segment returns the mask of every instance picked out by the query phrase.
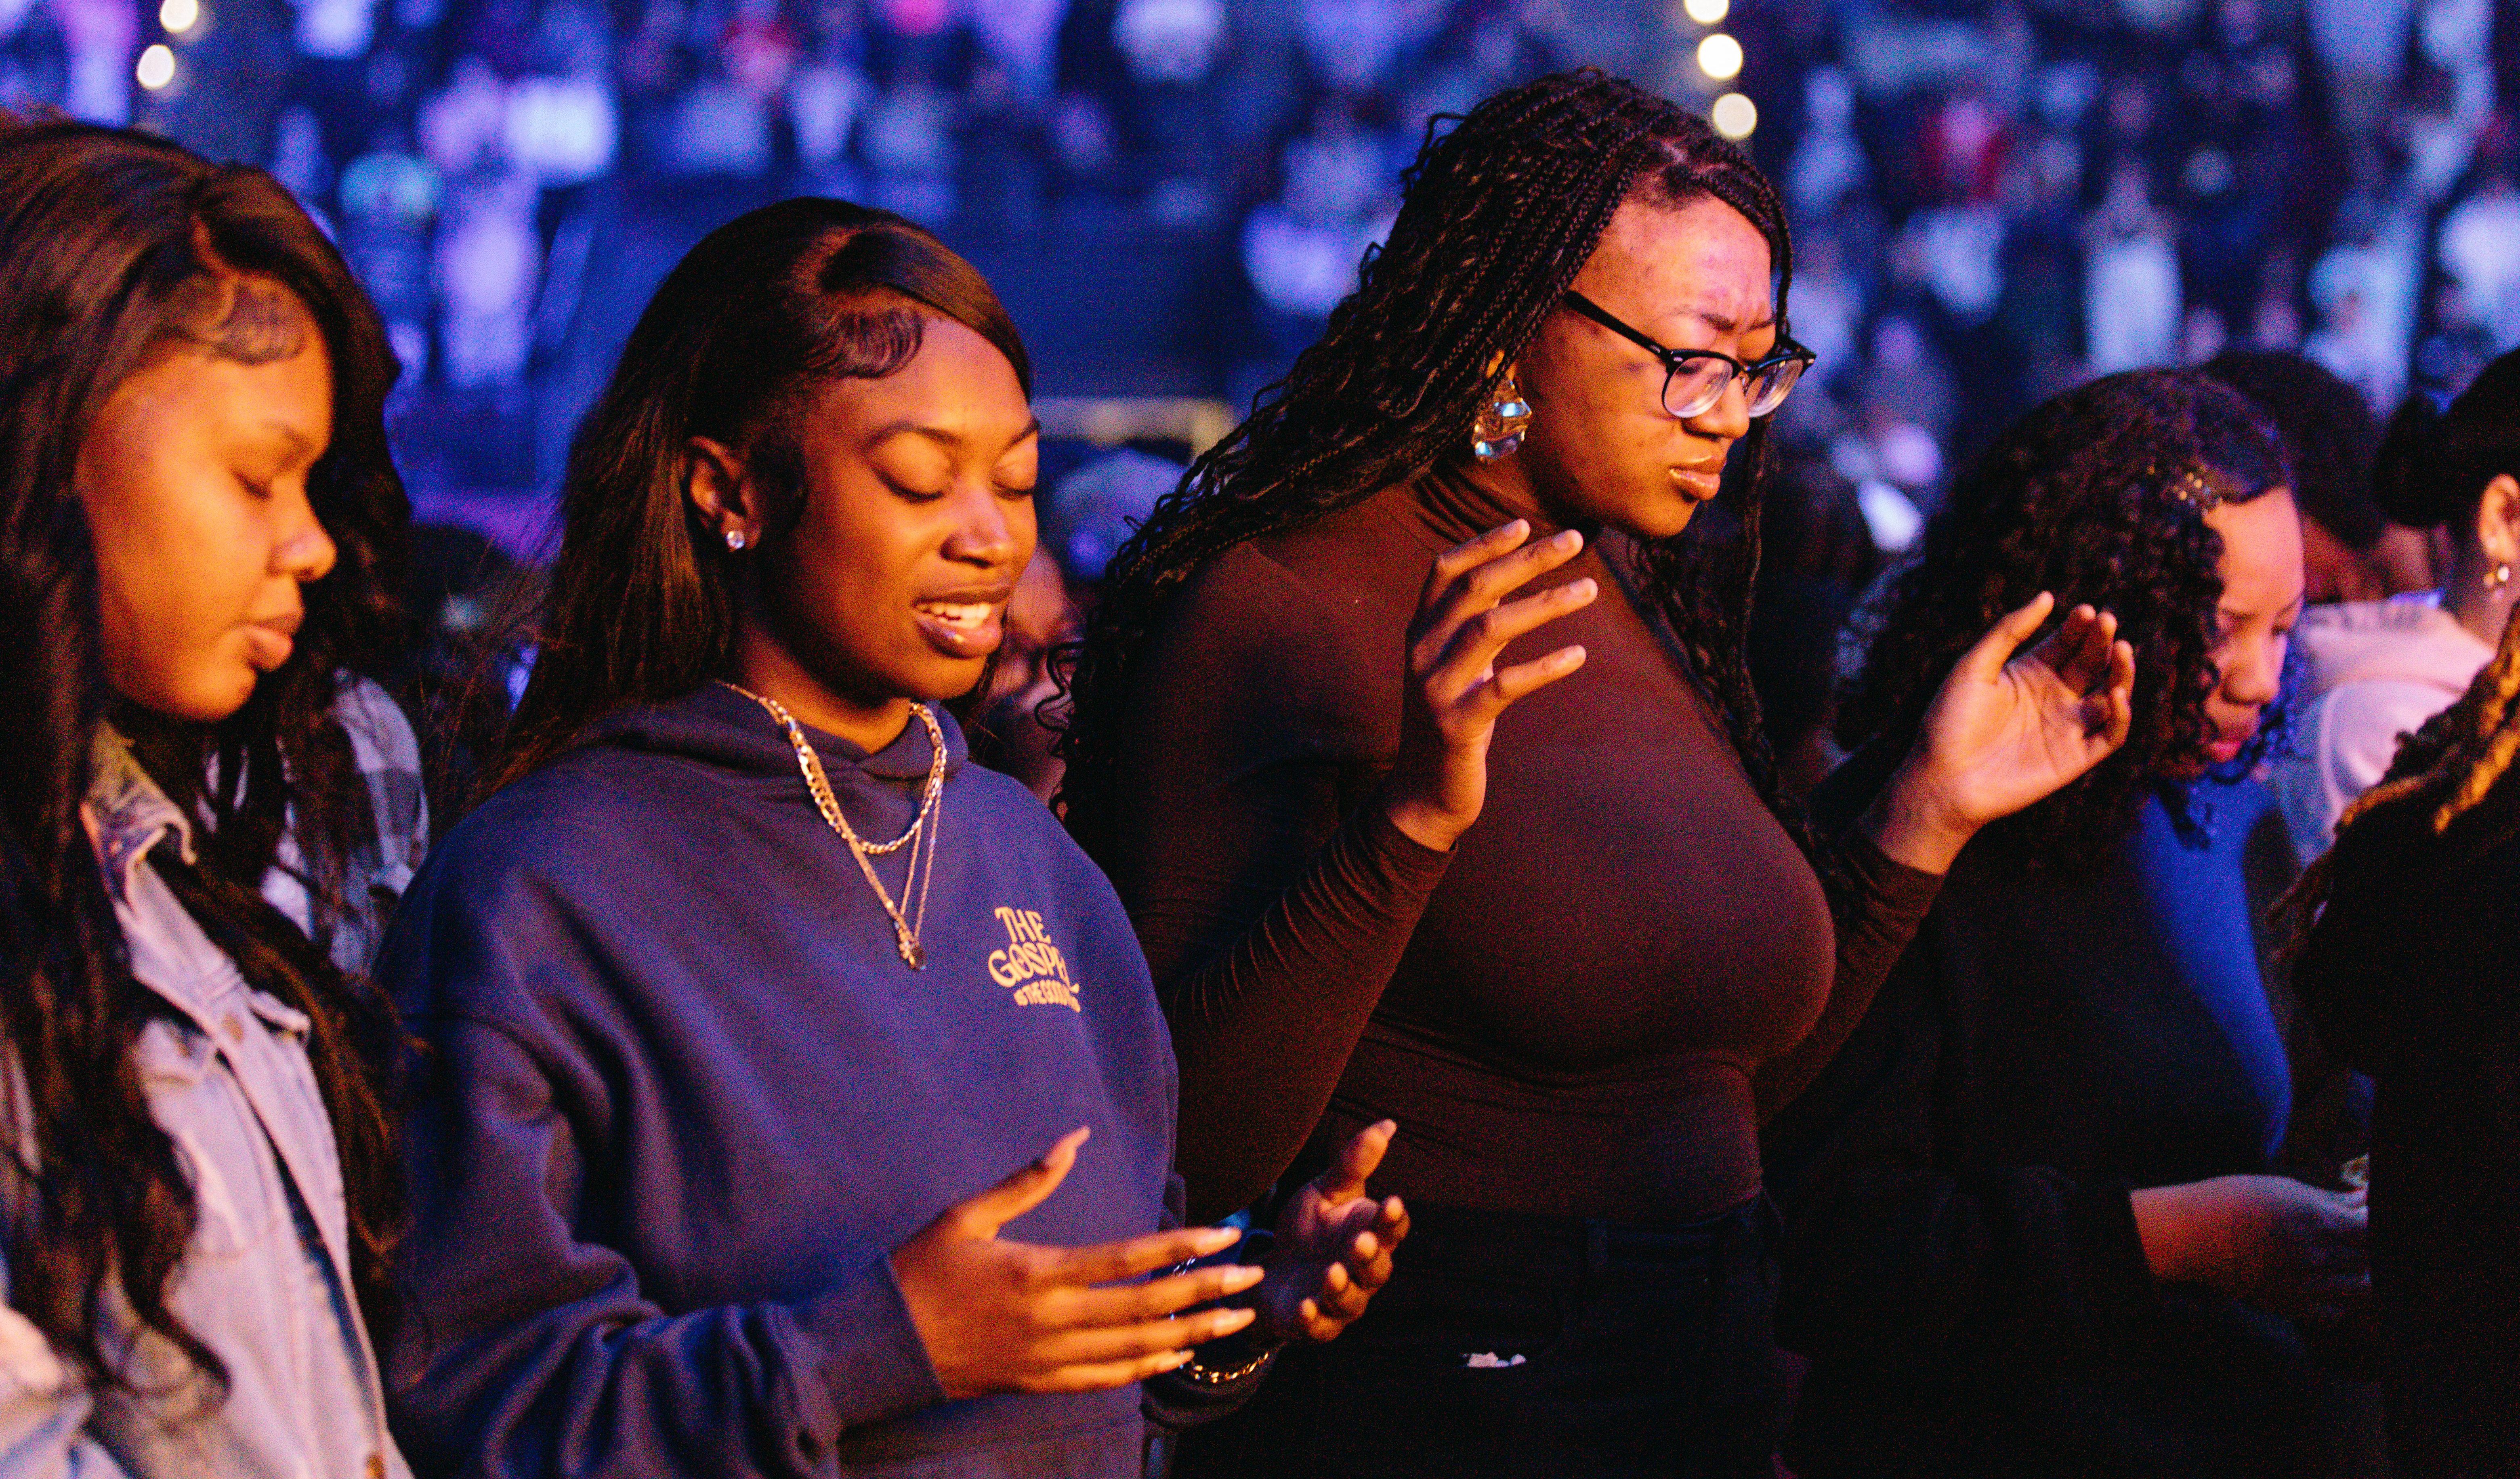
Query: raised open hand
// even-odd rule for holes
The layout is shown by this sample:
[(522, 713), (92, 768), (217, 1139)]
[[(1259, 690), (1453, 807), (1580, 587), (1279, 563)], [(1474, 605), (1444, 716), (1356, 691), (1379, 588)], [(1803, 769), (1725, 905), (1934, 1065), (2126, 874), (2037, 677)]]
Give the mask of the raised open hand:
[(1387, 1148), (1397, 1125), (1386, 1119), (1356, 1134), (1342, 1150), (1336, 1163), (1307, 1186), (1281, 1211), (1265, 1277), (1251, 1301), (1258, 1312), (1257, 1335), (1270, 1342), (1333, 1339), (1357, 1317), (1391, 1275), (1393, 1251), (1406, 1236), (1410, 1219), (1398, 1196), (1375, 1200), (1366, 1187)]
[(1002, 1240), (1001, 1227), (1046, 1200), (1065, 1177), (1087, 1133), (1082, 1127), (999, 1184), (945, 1211), (891, 1255), (895, 1280), (946, 1396), (958, 1399), (997, 1392), (1087, 1391), (1126, 1385), (1188, 1363), (1193, 1346), (1240, 1330), (1255, 1318), (1249, 1309), (1218, 1308), (1176, 1319), (1183, 1310), (1248, 1290), (1264, 1277), (1261, 1268), (1225, 1264), (1138, 1283), (1148, 1273), (1219, 1252), (1238, 1239), (1234, 1229), (1182, 1229), (1072, 1250)]
[(2081, 605), (2052, 633), (2030, 651), (2019, 650), (2048, 617), (2054, 597), (2046, 592), (2004, 617), (1956, 664), (1926, 712), (1915, 742), (1870, 819), (1874, 839), (1891, 858), (1927, 872), (1941, 873), (1979, 827), (2037, 802), (2084, 774), (2125, 741), (2131, 727), (2135, 659), (2132, 646), (2116, 639), (2115, 615)]
[(1592, 603), (1598, 585), (1586, 577), (1508, 603), (1505, 598), (1544, 572), (1572, 560), (1582, 548), (1582, 537), (1571, 529), (1531, 544), (1528, 520), (1516, 519), (1447, 552), (1434, 560), (1407, 635), (1407, 683), (1399, 754), (1382, 791), (1386, 813), (1405, 833), (1428, 847), (1447, 850), (1475, 820), (1484, 804), (1487, 752), (1497, 719), (1510, 703), (1581, 667), (1586, 651), (1579, 646), (1563, 647), (1532, 660), (1499, 669), (1495, 662), (1511, 640)]

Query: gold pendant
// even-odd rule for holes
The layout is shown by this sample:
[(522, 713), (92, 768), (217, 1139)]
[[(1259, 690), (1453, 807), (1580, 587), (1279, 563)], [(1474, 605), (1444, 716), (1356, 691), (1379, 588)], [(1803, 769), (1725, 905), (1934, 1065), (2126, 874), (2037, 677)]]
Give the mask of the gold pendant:
[(896, 920), (896, 935), (899, 952), (906, 963), (914, 969), (923, 968), (923, 950), (919, 940), (914, 936), (906, 923)]

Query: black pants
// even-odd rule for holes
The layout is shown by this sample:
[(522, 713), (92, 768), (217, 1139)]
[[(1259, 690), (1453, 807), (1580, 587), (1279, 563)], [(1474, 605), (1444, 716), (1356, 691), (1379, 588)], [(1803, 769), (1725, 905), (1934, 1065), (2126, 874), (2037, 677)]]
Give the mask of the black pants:
[(1531, 1476), (1535, 1479), (1770, 1479), (1777, 1391), (1768, 1206), (1758, 1201), (1703, 1223), (1663, 1231), (1591, 1221), (1417, 1206), (1391, 1280), (1360, 1321), (1331, 1345), (1290, 1347), (1244, 1410), (1181, 1437), (1174, 1479), (1332, 1479), (1336, 1476)]

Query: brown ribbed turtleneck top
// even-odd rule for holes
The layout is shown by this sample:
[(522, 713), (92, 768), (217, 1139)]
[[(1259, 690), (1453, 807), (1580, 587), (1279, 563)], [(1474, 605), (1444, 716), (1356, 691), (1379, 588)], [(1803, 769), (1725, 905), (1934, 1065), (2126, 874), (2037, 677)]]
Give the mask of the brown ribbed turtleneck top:
[(1389, 1116), (1402, 1127), (1376, 1185), (1418, 1201), (1667, 1225), (1716, 1215), (1759, 1191), (1758, 1111), (1807, 1083), (1861, 1014), (1931, 900), (1937, 879), (1896, 866), (1865, 842), (1842, 844), (1844, 882), (1835, 901), (1751, 786), (1717, 716), (1596, 548), (1542, 581), (1595, 577), (1599, 599), (1509, 648), (1504, 662), (1582, 642), (1586, 667), (1508, 709), (1493, 741), (1486, 811), (1448, 855), (1416, 844), (1366, 802), (1398, 749), (1406, 630), (1434, 556), (1519, 514), (1462, 478), (1430, 473), (1299, 531), (1252, 540), (1210, 561), (1165, 612), (1134, 686), (1120, 792), (1133, 800), (1103, 860), (1132, 915), (1171, 1019), (1183, 1078), (1179, 1160), (1199, 1216), (1231, 1211), (1284, 1170), (1317, 1128), (1340, 1133)]

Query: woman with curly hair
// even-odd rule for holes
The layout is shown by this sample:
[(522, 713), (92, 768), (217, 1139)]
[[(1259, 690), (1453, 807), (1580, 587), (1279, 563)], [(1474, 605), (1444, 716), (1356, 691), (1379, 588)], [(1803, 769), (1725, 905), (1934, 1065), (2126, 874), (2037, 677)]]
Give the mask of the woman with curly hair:
[[(1185, 1445), (1189, 1473), (1765, 1474), (1771, 1450), (1757, 1116), (1824, 1062), (1931, 898), (1938, 874), (1978, 824), (2047, 794), (2123, 737), (2133, 659), (2103, 613), (2079, 607), (2038, 650), (2013, 657), (2052, 606), (2027, 593), (1962, 663), (1897, 784), (1858, 827), (1822, 837), (1782, 809), (1742, 653), (1766, 423), (1807, 359), (1784, 332), (1788, 244), (1777, 197), (1743, 154), (1691, 113), (1588, 71), (1548, 77), (1489, 100), (1421, 151), (1388, 243), (1290, 375), (1115, 557), (1075, 670), (1067, 820), (1113, 875), (1149, 954), (1182, 1064), (1181, 1162), (1196, 1214), (1234, 1210), (1362, 1124), (1401, 1124), (1383, 1172), (1414, 1209), (1410, 1256), (1341, 1346), (1294, 1350), (1250, 1410)], [(1724, 530), (1685, 540), (1714, 503)]]
[(397, 629), (387, 580), (409, 515), (385, 447), (382, 405), (396, 369), (379, 318), (323, 234), (280, 185), (258, 169), (213, 165), (152, 136), (67, 122), (18, 124), (0, 114), (0, 1011), (7, 1309), (0, 1311), (0, 1467), (13, 1474), (398, 1475), (362, 1306), (380, 1309), (402, 1185), (380, 1074), (398, 1038), (379, 994), (334, 960), (360, 956), (376, 893), (408, 878), (421, 824), (410, 734), (377, 688), (344, 675), (375, 660)]
[[(2385, 1344), (2390, 1444), (2399, 1473), (2463, 1479), (2520, 1473), (2520, 995), (2501, 966), (2520, 910), (2520, 790), (2508, 774), (2520, 738), (2520, 627), (2506, 617), (2491, 660), (2460, 698), (2401, 745), (2384, 782), (2346, 812), (2334, 848), (2306, 877), (2293, 902), (2311, 927), (2293, 973), (2304, 1007), (2330, 1049), (2376, 1080), (2370, 1184), (2373, 1283)], [(2436, 510), (2464, 509), (2454, 527), (2467, 590), (2452, 593), (2464, 624), (2477, 605), (2479, 553), (2505, 570), (2520, 454), (2520, 355), (2506, 355), (2488, 367), (2421, 440), (2416, 456)]]
[(2287, 636), (2303, 606), (2302, 540), (2277, 434), (2241, 396), (2193, 373), (2151, 371), (2108, 377), (2047, 402), (2005, 431), (1958, 482), (1871, 621), (1869, 652), (1846, 698), (1840, 736), (1856, 753), (1814, 799), (1822, 815), (1853, 815), (1870, 801), (1985, 618), (2043, 589), (2111, 608), (2145, 662), (2127, 744), (2057, 794), (1989, 828), (1960, 854), (1921, 929), (1841, 1055), (1770, 1128), (1770, 1166), (1787, 1208), (1780, 1335), (1813, 1360), (1788, 1454), (1806, 1476), (2099, 1473), (2153, 1478), (2326, 1472), (2357, 1404), (2308, 1361), (2296, 1318), (2328, 1319), (2363, 1284), (2362, 1211), (2355, 1197), (2274, 1174), (2294, 1101), (2294, 1081), (2252, 929), (2290, 863), (2270, 793), (2250, 773), (2277, 740)]

